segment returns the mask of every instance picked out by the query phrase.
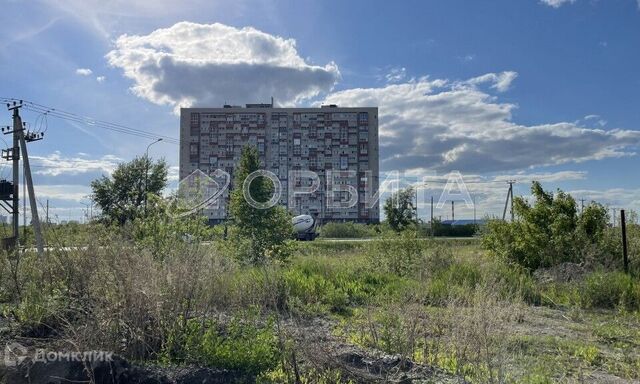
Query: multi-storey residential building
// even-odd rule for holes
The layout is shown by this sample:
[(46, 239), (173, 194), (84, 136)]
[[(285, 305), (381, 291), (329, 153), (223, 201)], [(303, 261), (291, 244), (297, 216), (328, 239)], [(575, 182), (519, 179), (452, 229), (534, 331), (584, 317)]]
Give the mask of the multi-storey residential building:
[[(314, 214), (321, 222), (334, 221), (379, 222), (379, 203), (372, 198), (378, 188), (379, 179), (378, 116), (378, 107), (362, 108), (342, 108), (332, 105), (315, 108), (275, 108), (270, 104), (247, 104), (245, 108), (238, 106), (225, 106), (221, 108), (181, 108), (180, 153), (180, 178), (183, 179), (197, 170), (211, 175), (217, 168), (228, 172), (232, 177), (243, 147), (248, 144), (257, 147), (264, 169), (273, 172), (281, 182), (282, 188), (279, 202), (288, 208), (292, 214)], [(227, 219), (228, 190), (204, 212), (212, 225)], [(319, 182), (318, 189), (312, 193), (300, 193), (305, 188), (309, 189)], [(295, 171), (312, 171), (318, 175), (317, 179), (309, 177), (309, 173)]]

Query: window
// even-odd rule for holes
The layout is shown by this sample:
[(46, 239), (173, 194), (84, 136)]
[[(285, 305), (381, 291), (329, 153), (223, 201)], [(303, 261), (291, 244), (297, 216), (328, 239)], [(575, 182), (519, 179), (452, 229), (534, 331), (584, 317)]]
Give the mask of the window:
[(346, 156), (341, 156), (340, 159), (340, 169), (344, 170), (348, 169), (348, 157)]
[(191, 143), (190, 146), (190, 155), (193, 156), (198, 156), (198, 143)]

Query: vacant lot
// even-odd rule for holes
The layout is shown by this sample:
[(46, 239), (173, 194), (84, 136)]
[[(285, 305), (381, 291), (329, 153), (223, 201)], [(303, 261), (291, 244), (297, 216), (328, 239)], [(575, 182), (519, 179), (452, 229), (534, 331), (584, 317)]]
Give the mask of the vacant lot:
[[(216, 382), (462, 382), (633, 382), (640, 378), (640, 290), (638, 281), (619, 272), (589, 270), (577, 264), (565, 263), (532, 273), (488, 255), (476, 240), (434, 241), (403, 234), (382, 237), (369, 241), (314, 242), (297, 244), (290, 262), (263, 266), (240, 265), (233, 257), (226, 241), (217, 239), (210, 243), (176, 242), (159, 253), (96, 225), (86, 237), (79, 235), (73, 240), (88, 247), (51, 251), (41, 260), (36, 254), (2, 255), (2, 343), (17, 341), (31, 352), (40, 347), (49, 351), (111, 351), (127, 360), (122, 369), (152, 382), (194, 382), (205, 377)], [(38, 365), (6, 372), (9, 383), (27, 372), (53, 372), (61, 367), (49, 361), (44, 368)], [(94, 373), (86, 377), (100, 383), (102, 369), (99, 363), (63, 368), (81, 378), (83, 368)]]

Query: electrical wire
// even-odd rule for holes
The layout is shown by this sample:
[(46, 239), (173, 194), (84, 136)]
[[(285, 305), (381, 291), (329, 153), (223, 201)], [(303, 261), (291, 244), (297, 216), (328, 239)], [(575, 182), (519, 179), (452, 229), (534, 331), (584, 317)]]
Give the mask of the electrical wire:
[(13, 98), (0, 98), (4, 103), (22, 102), (23, 108), (30, 111), (44, 116), (43, 119), (45, 119), (49, 116), (78, 123), (88, 126), (109, 130), (120, 133), (150, 139), (155, 139), (162, 138), (164, 143), (179, 144), (179, 140), (173, 137), (154, 133), (154, 132), (129, 127), (121, 124), (113, 123), (88, 117), (82, 116), (78, 114), (61, 110), (26, 100), (21, 100)]

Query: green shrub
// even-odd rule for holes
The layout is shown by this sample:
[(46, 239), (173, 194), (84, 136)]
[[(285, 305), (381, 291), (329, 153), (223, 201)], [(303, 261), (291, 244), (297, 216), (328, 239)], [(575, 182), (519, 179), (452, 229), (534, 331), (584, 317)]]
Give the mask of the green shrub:
[(406, 288), (404, 279), (371, 268), (354, 259), (348, 261), (337, 258), (325, 258), (320, 259), (312, 258), (306, 258), (295, 263), (288, 269), (283, 272), (283, 278), (289, 309), (305, 315), (330, 312), (343, 313), (351, 306), (367, 304), (377, 297), (393, 295)]
[(590, 308), (612, 308), (619, 307), (632, 310), (636, 310), (640, 308), (640, 285), (629, 276), (621, 272), (595, 272), (588, 275), (584, 281), (581, 293), (581, 299), (583, 307)]
[(432, 305), (446, 305), (451, 299), (465, 301), (472, 296), (476, 287), (483, 279), (482, 272), (477, 264), (473, 264), (466, 262), (455, 262), (445, 269), (438, 271), (428, 280), (425, 289), (425, 298), (426, 302)]
[(344, 310), (348, 303), (348, 295), (341, 289), (337, 288), (333, 282), (318, 274), (308, 273), (299, 269), (295, 269), (284, 272), (284, 277), (289, 296), (293, 300), (291, 304), (294, 310), (299, 309), (295, 306), (301, 306), (304, 312), (319, 313), (329, 310), (336, 312)]
[(541, 298), (539, 289), (533, 277), (523, 268), (517, 265), (510, 265), (502, 263), (493, 263), (489, 269), (485, 278), (491, 286), (497, 287), (500, 300), (507, 300), (517, 298), (521, 299), (527, 303), (537, 305), (541, 304)]
[(175, 363), (200, 364), (239, 371), (253, 375), (259, 374), (276, 368), (280, 360), (280, 350), (273, 320), (269, 319), (265, 324), (260, 324), (256, 313), (246, 313), (232, 318), (230, 322), (224, 325), (208, 319), (179, 319), (163, 344), (160, 359), (163, 363)]
[[(606, 208), (599, 204), (591, 203), (579, 215), (575, 201), (571, 196), (559, 190), (554, 194), (544, 191), (538, 182), (533, 182), (531, 189), (535, 202), (531, 205), (524, 198), (518, 197), (514, 199), (514, 212), (517, 220), (513, 222), (494, 220), (489, 221), (483, 230), (482, 243), (486, 250), (503, 259), (514, 262), (530, 270), (551, 266), (564, 262), (584, 262), (587, 254), (593, 253), (593, 248), (604, 251), (608, 249), (603, 241), (608, 219)], [(597, 259), (603, 259), (601, 254)]]
[(378, 235), (373, 226), (350, 222), (341, 223), (337, 222), (330, 222), (321, 226), (319, 231), (322, 238), (366, 238)]
[(392, 273), (399, 276), (407, 276), (416, 272), (422, 270), (423, 252), (423, 247), (424, 241), (417, 237), (417, 232), (407, 230), (397, 234), (393, 233), (371, 242), (367, 253), (372, 266), (378, 270)]

